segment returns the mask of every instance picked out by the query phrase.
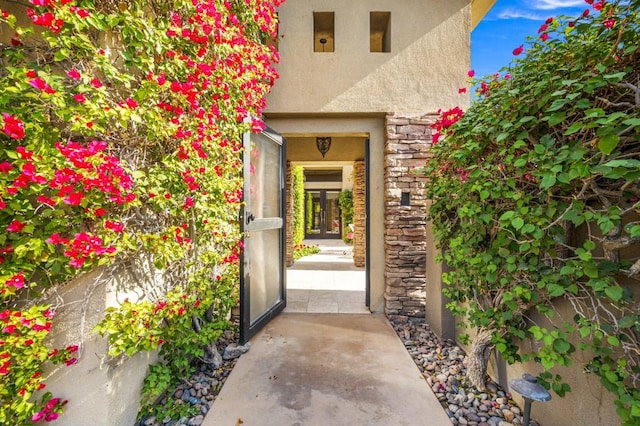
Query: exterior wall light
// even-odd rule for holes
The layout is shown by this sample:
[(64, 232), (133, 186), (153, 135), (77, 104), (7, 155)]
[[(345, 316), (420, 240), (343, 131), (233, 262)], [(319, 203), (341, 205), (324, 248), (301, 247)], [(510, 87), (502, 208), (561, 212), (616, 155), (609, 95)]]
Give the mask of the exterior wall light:
[(331, 145), (332, 139), (331, 137), (317, 137), (316, 140), (316, 145), (318, 150), (322, 155), (324, 159), (325, 155), (329, 150)]
[(523, 426), (529, 426), (532, 401), (538, 401), (545, 402), (551, 400), (551, 395), (543, 386), (538, 383), (536, 378), (532, 374), (525, 373), (521, 378), (510, 380), (509, 385), (512, 390), (522, 395), (525, 401), (524, 415), (523, 422)]

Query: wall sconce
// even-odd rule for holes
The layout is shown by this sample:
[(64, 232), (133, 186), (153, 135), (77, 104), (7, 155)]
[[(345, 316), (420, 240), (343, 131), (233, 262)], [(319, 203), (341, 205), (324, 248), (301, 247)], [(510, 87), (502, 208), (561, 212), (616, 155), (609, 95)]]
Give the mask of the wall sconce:
[(324, 159), (325, 155), (329, 150), (331, 145), (331, 141), (332, 141), (331, 137), (317, 137), (316, 140), (316, 145), (318, 150), (322, 155)]

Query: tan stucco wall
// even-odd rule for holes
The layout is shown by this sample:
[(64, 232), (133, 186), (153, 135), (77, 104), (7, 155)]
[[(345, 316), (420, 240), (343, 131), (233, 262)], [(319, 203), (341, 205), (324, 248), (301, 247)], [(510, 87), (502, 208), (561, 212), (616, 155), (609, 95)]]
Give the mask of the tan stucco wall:
[[(305, 135), (310, 133), (321, 135), (329, 133), (342, 134), (349, 133), (369, 135), (370, 143), (370, 229), (369, 229), (371, 245), (369, 249), (370, 255), (370, 277), (371, 283), (370, 306), (371, 312), (384, 312), (384, 177), (383, 164), (384, 154), (383, 150), (384, 142), (384, 117), (358, 118), (341, 117), (323, 118), (267, 118), (266, 123), (272, 128), (288, 137), (287, 142), (296, 140), (295, 134)], [(293, 145), (286, 148), (294, 150)], [(309, 155), (316, 155), (312, 151)]]
[[(282, 62), (276, 67), (281, 76), (268, 99), (266, 113), (319, 112), (410, 112), (429, 113), (454, 106), (466, 100), (468, 95), (458, 95), (457, 89), (465, 85), (470, 62), (471, 4), (469, 0), (434, 1), (420, 0), (391, 1), (387, 0), (287, 0), (279, 10), (281, 39), (278, 44)], [(313, 11), (335, 11), (335, 53), (313, 53)], [(369, 53), (369, 11), (391, 11), (391, 53)]]
[(140, 406), (140, 394), (144, 378), (148, 371), (148, 365), (157, 360), (157, 355), (146, 352), (140, 353), (132, 358), (108, 361), (106, 356), (109, 346), (107, 340), (92, 331), (93, 327), (104, 317), (105, 308), (117, 305), (116, 294), (116, 280), (103, 279), (100, 273), (105, 270), (99, 268), (72, 281), (55, 292), (51, 299), (51, 304), (56, 307), (56, 316), (51, 336), (53, 347), (64, 347), (77, 343), (80, 347), (78, 362), (71, 366), (53, 366), (47, 371), (46, 390), (68, 402), (63, 413), (54, 424), (65, 426), (91, 425), (100, 426), (129, 426), (134, 423)]

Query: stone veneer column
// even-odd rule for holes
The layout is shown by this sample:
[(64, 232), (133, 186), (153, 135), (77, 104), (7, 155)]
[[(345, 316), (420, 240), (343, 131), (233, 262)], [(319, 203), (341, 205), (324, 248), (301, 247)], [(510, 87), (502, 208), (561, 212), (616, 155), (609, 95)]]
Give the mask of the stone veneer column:
[(285, 262), (286, 266), (292, 266), (294, 262), (293, 251), (293, 214), (294, 208), (292, 194), (293, 188), (292, 167), (289, 161), (287, 161), (286, 166), (285, 191), (285, 223), (286, 235), (285, 242), (286, 246), (285, 255)]
[(366, 185), (366, 170), (364, 161), (356, 161), (354, 164), (353, 177), (354, 181), (353, 188), (353, 205), (354, 215), (353, 219), (354, 227), (353, 252), (354, 265), (360, 267), (365, 267), (366, 239)]
[[(425, 266), (426, 258), (426, 205), (425, 186), (427, 179), (423, 176), (412, 172), (413, 169), (422, 167), (429, 156), (429, 150), (431, 146), (431, 125), (437, 117), (433, 115), (396, 115), (391, 113), (386, 116), (385, 147), (385, 312), (390, 319), (405, 320), (411, 318), (425, 319), (426, 282)], [(402, 204), (403, 194), (406, 202)]]

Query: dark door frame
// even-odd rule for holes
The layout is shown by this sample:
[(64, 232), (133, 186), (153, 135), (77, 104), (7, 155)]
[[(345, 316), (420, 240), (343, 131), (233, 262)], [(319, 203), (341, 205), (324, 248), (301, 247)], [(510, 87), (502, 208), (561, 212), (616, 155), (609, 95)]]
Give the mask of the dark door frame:
[[(244, 164), (243, 173), (245, 182), (244, 186), (244, 201), (240, 213), (240, 230), (242, 234), (245, 249), (240, 254), (240, 343), (244, 344), (286, 307), (286, 270), (285, 266), (286, 248), (286, 202), (285, 197), (286, 155), (286, 139), (268, 127), (260, 134), (280, 146), (279, 152), (278, 185), (273, 190), (279, 191), (279, 217), (256, 218), (251, 212), (252, 205), (245, 194), (250, 194), (251, 174), (251, 166), (250, 159), (252, 134), (248, 132), (243, 136), (244, 154)], [(278, 230), (279, 240), (279, 263), (278, 268), (280, 279), (277, 283), (279, 294), (279, 300), (265, 312), (252, 322), (251, 317), (251, 264), (249, 250), (251, 250), (251, 244), (250, 233), (256, 234), (267, 230)]]

